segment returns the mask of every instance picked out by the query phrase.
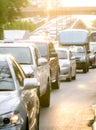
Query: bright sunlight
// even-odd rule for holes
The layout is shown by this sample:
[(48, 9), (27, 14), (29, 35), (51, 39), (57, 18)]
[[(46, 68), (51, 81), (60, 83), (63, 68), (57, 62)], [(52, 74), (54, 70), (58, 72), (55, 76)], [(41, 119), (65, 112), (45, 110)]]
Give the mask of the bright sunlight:
[(96, 1), (94, 0), (62, 0), (62, 6), (65, 7), (71, 7), (76, 6), (74, 7), (79, 6), (96, 6)]

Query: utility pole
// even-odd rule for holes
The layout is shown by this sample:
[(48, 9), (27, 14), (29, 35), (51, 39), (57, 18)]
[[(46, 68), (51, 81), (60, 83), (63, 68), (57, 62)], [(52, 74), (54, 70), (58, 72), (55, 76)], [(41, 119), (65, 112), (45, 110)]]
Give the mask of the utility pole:
[(57, 17), (57, 0), (56, 1), (56, 42), (58, 39), (57, 35), (58, 37), (58, 31), (57, 27), (58, 29)]

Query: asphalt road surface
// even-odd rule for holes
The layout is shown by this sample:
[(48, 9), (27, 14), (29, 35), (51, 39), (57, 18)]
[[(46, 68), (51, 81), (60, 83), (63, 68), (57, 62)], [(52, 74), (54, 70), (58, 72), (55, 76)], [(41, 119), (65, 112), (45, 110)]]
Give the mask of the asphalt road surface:
[(60, 83), (60, 89), (58, 90), (52, 90), (51, 93), (51, 103), (49, 108), (41, 108), (40, 119), (40, 130), (92, 130), (92, 125), (94, 118), (94, 109), (96, 106), (96, 69), (90, 69), (88, 73), (85, 74), (80, 71), (77, 72), (77, 79), (70, 82), (66, 82), (66, 81)]

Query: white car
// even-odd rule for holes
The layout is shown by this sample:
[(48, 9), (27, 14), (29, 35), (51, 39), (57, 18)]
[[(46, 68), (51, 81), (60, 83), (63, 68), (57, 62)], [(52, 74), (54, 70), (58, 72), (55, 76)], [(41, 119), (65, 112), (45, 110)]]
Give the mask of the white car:
[(75, 81), (76, 77), (76, 61), (74, 56), (73, 58), (71, 51), (68, 50), (62, 47), (63, 48), (56, 48), (57, 54), (58, 52), (59, 63), (60, 69), (59, 80), (64, 80), (71, 81), (73, 78)]

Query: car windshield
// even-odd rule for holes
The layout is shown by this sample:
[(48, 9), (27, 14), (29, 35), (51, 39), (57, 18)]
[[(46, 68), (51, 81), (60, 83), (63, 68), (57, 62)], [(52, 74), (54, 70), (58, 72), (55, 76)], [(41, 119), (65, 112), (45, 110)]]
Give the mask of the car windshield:
[(85, 53), (85, 47), (81, 46), (70, 46), (70, 50), (73, 52), (81, 53)]
[(56, 51), (58, 55), (59, 60), (60, 59), (68, 59), (68, 56), (66, 51), (62, 51), (58, 50)]
[(37, 47), (40, 52), (41, 56), (43, 57), (47, 57), (48, 56), (48, 52), (47, 45), (45, 44), (36, 44)]
[(5, 54), (5, 52), (9, 54), (12, 54), (17, 60), (20, 64), (31, 64), (34, 62), (32, 60), (30, 51), (28, 47), (24, 48), (26, 47), (0, 47), (0, 53)]
[(10, 70), (8, 66), (8, 63), (4, 60), (1, 61), (0, 59), (0, 91), (10, 91), (15, 90), (13, 78), (12, 80), (12, 76)]
[(85, 55), (85, 53), (86, 51), (84, 46), (76, 46), (72, 45), (74, 46), (66, 46), (67, 49), (71, 51), (73, 56), (78, 56)]

